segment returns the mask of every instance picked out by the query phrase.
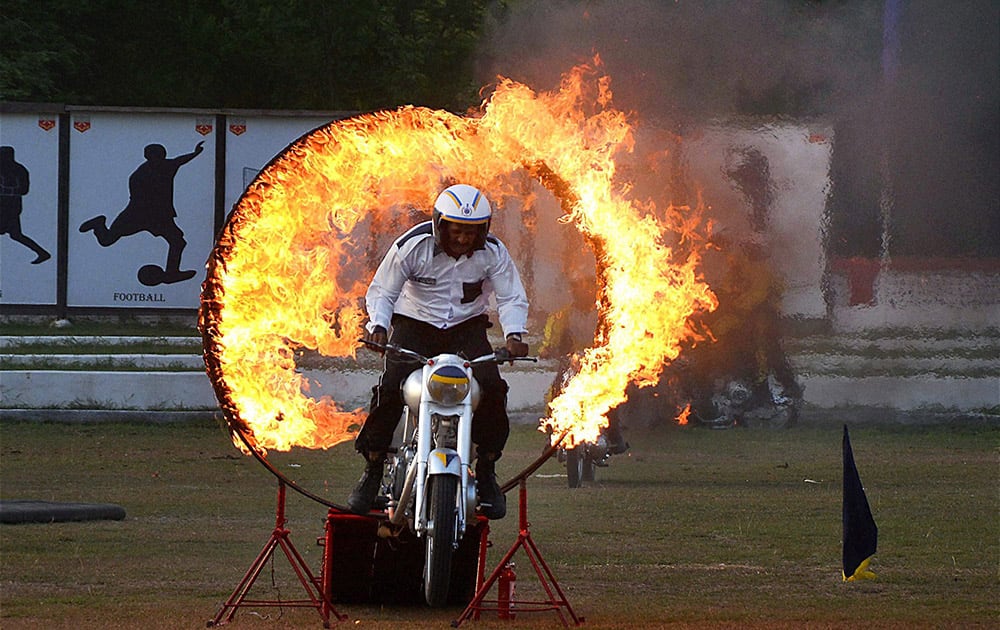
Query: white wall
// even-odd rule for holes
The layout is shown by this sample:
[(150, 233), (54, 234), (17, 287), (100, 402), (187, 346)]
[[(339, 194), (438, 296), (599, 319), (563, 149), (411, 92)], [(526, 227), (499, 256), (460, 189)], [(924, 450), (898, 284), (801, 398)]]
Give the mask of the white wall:
[[(0, 111), (0, 144), (14, 147), (16, 160), (30, 171), (31, 189), (23, 199), (22, 229), (53, 256), (48, 261), (32, 266), (36, 254), (7, 235), (0, 235), (0, 305), (57, 307), (59, 264), (65, 262), (66, 284), (65, 306), (95, 308), (198, 309), (206, 262), (214, 243), (216, 216), (216, 141), (226, 133), (224, 213), (230, 209), (259, 170), (301, 135), (330, 121), (334, 116), (318, 112), (307, 115), (276, 113), (228, 114), (200, 111), (73, 107), (66, 118), (47, 112)], [(176, 222), (186, 241), (179, 269), (197, 271), (193, 277), (178, 282), (151, 285), (140, 280), (137, 271), (147, 265), (165, 266), (168, 249), (166, 240), (143, 230), (106, 247), (99, 244), (93, 232), (80, 233), (82, 223), (102, 214), (109, 226), (130, 202), (129, 178), (144, 161), (144, 148), (151, 143), (164, 146), (170, 159), (190, 152), (203, 141), (203, 152), (177, 170), (173, 188)], [(58, 260), (59, 190), (59, 150), (68, 151), (68, 219), (66, 261)], [(68, 147), (60, 147), (59, 124), (68, 118)]]
[(937, 269), (931, 268), (911, 270), (892, 269), (891, 262), (888, 267), (880, 270), (875, 278), (872, 303), (850, 305), (849, 281), (846, 274), (834, 273), (831, 280), (832, 322), (834, 329), (843, 332), (879, 328), (914, 328), (979, 330), (1000, 327), (1000, 267), (984, 265), (981, 269)]
[(822, 228), (830, 184), (830, 165), (832, 150), (832, 128), (819, 124), (746, 121), (712, 125), (682, 142), (681, 147), (691, 173), (690, 177), (702, 191), (705, 203), (712, 207), (709, 214), (717, 222), (716, 230), (727, 234), (733, 241), (749, 237), (754, 231), (750, 222), (751, 205), (730, 174), (748, 149), (755, 149), (767, 159), (772, 197), (767, 225), (757, 236), (771, 253), (771, 262), (784, 281), (786, 290), (782, 307), (785, 314), (793, 317), (826, 318), (826, 306), (821, 288), (826, 262)]
[(227, 212), (233, 207), (246, 188), (257, 174), (272, 158), (280, 153), (291, 143), (306, 133), (329, 122), (331, 118), (319, 116), (291, 117), (249, 117), (233, 116), (227, 118), (225, 205)]
[[(328, 114), (255, 113), (251, 114), (71, 108), (69, 134), (67, 307), (197, 308), (206, 261), (213, 245), (216, 212), (216, 141), (226, 133), (224, 211), (228, 213), (257, 172), (297, 138), (334, 118)], [(737, 238), (755, 232), (750, 220), (752, 204), (732, 173), (749, 150), (766, 159), (771, 197), (766, 226), (756, 232), (772, 253), (772, 262), (786, 283), (784, 314), (802, 318), (831, 318), (842, 329), (901, 326), (968, 327), (996, 326), (1000, 319), (1000, 267), (975, 270), (905, 270), (886, 268), (877, 276), (872, 304), (849, 304), (846, 276), (835, 267), (829, 277), (830, 294), (824, 297), (827, 263), (823, 239), (833, 141), (831, 128), (825, 124), (745, 119), (714, 124), (675, 135), (651, 128), (645, 141), (662, 150), (668, 163), (679, 165), (708, 207), (717, 229)], [(16, 159), (30, 170), (31, 190), (23, 199), (22, 230), (53, 255), (53, 259), (33, 266), (34, 252), (0, 234), (0, 305), (56, 306), (57, 300), (59, 115), (4, 111), (0, 113), (0, 144), (14, 146)], [(174, 184), (174, 206), (187, 243), (181, 268), (198, 270), (193, 278), (174, 284), (151, 287), (138, 282), (137, 269), (146, 264), (164, 265), (168, 244), (147, 232), (126, 237), (109, 247), (99, 246), (92, 233), (79, 233), (81, 223), (101, 213), (111, 221), (129, 202), (128, 178), (143, 160), (143, 148), (152, 142), (164, 145), (170, 158), (188, 152), (204, 140), (204, 152), (178, 170)], [(558, 285), (551, 272), (564, 263), (566, 244), (575, 252), (583, 245), (569, 235), (558, 238), (558, 247), (533, 246), (538, 306), (544, 310), (557, 309), (565, 300), (548, 289)], [(555, 237), (568, 228), (554, 220), (561, 213), (552, 199), (539, 199), (538, 230)], [(518, 226), (504, 226), (500, 216), (496, 223), (515, 250), (524, 236)], [(658, 187), (667, 173), (654, 169), (649, 175)]]

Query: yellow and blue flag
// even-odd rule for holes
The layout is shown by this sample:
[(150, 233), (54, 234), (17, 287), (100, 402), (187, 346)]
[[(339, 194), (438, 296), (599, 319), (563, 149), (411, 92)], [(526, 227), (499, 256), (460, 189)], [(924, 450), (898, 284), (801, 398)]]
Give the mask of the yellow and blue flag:
[(846, 423), (843, 434), (843, 501), (842, 508), (843, 530), (843, 581), (854, 581), (860, 579), (873, 579), (877, 576), (867, 568), (877, 548), (878, 531), (855, 462)]

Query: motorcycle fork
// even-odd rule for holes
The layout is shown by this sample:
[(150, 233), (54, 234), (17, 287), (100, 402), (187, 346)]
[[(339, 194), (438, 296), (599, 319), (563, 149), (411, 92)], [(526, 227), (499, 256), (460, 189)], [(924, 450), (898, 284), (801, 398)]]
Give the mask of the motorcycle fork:
[(414, 511), (415, 529), (418, 536), (423, 536), (427, 532), (428, 520), (426, 514), (427, 478), (428, 460), (431, 448), (430, 413), (426, 402), (422, 401), (420, 405), (417, 432), (417, 450), (415, 460), (415, 471), (414, 490), (415, 504)]
[(455, 545), (464, 535), (469, 515), (475, 508), (474, 487), (471, 477), (470, 463), (472, 443), (471, 435), (472, 415), (471, 405), (468, 399), (456, 407), (443, 408), (421, 400), (418, 417), (416, 471), (414, 494), (416, 500), (415, 511), (415, 529), (419, 537), (425, 535), (429, 524), (426, 512), (427, 499), (429, 488), (427, 483), (428, 477), (429, 459), (433, 446), (432, 439), (433, 415), (452, 416), (458, 418), (456, 451), (459, 458), (459, 490), (456, 502), (458, 512)]

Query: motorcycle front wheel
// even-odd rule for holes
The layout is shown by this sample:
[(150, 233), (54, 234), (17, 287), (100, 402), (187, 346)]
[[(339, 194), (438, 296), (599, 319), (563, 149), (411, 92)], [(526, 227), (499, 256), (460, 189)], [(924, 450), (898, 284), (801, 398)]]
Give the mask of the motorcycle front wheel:
[(424, 573), (424, 593), (427, 604), (432, 607), (441, 607), (447, 603), (451, 576), (452, 557), (454, 549), (453, 545), (457, 523), (457, 508), (458, 478), (451, 475), (435, 475), (430, 480), (429, 503), (429, 515), (431, 519), (431, 527), (427, 537)]
[(568, 484), (568, 488), (576, 488), (580, 487), (582, 482), (590, 482), (594, 481), (595, 469), (594, 461), (590, 456), (585, 446), (581, 445), (565, 451), (566, 455), (566, 460)]

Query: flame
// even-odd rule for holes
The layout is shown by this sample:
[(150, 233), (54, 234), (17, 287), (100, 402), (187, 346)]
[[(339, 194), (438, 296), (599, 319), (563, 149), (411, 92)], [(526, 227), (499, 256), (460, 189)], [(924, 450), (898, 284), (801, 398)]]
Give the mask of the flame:
[(689, 419), (691, 412), (691, 405), (689, 402), (681, 411), (676, 418), (676, 421), (679, 426), (685, 426), (689, 423)]
[[(482, 188), (500, 209), (523, 202), (525, 176), (539, 181), (559, 199), (563, 222), (576, 227), (593, 249), (597, 268), (599, 325), (594, 344), (580, 355), (579, 368), (552, 403), (539, 429), (565, 435), (568, 444), (596, 438), (609, 410), (624, 401), (627, 384), (653, 385), (663, 364), (677, 357), (683, 340), (699, 338), (687, 321), (695, 311), (714, 309), (714, 296), (698, 274), (700, 210), (631, 199), (631, 183), (617, 179), (617, 161), (627, 160), (636, 143), (628, 116), (611, 105), (610, 79), (601, 73), (599, 59), (566, 72), (558, 90), (540, 93), (504, 77), (476, 115), (465, 117), (413, 106), (333, 122), (298, 139), (260, 173), (235, 206), (209, 261), (199, 321), (205, 345), (206, 367), (228, 422), (258, 449), (325, 448), (353, 438), (365, 414), (359, 409), (345, 409), (331, 396), (310, 397), (310, 383), (296, 367), (296, 354), (308, 349), (330, 357), (353, 357), (363, 321), (363, 294), (388, 240), (415, 222), (414, 208), (430, 208), (437, 193), (449, 183), (462, 182)], [(534, 229), (524, 233), (541, 239)]]

